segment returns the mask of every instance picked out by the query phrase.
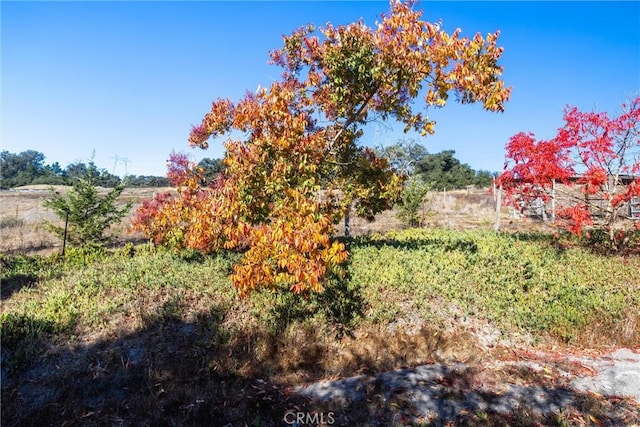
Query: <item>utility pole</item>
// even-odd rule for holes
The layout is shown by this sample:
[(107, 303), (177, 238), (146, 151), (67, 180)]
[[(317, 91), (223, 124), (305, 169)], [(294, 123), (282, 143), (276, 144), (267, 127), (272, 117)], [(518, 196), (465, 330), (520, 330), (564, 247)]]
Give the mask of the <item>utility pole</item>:
[(125, 178), (128, 174), (128, 165), (130, 161), (128, 158), (119, 156), (120, 155), (116, 155), (110, 158), (114, 160), (114, 164), (112, 174), (115, 175), (116, 173), (116, 168), (118, 164), (120, 162), (124, 163), (125, 173)]

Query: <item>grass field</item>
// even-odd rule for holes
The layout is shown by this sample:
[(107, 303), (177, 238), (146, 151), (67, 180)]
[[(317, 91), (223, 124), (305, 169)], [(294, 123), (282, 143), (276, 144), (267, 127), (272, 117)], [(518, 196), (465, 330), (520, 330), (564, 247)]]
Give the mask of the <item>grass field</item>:
[[(56, 255), (56, 246), (45, 247), (54, 256), (16, 255), (21, 249), (3, 249), (2, 261), (2, 425), (36, 425), (46, 419), (53, 425), (221, 425), (281, 425), (283, 412), (295, 407), (308, 411), (327, 410), (320, 404), (291, 396), (292, 387), (313, 381), (370, 373), (433, 362), (465, 362), (477, 367), (508, 356), (515, 349), (563, 349), (577, 353), (619, 346), (640, 347), (640, 256), (600, 255), (567, 239), (555, 240), (550, 234), (531, 230), (540, 225), (503, 220), (512, 232), (492, 232), (492, 196), (461, 193), (433, 195), (426, 215), (430, 228), (403, 230), (392, 214), (383, 214), (375, 223), (355, 223), (356, 237), (345, 241), (351, 255), (344, 279), (331, 278), (324, 293), (301, 298), (285, 293), (260, 292), (239, 300), (227, 277), (237, 255), (229, 252), (206, 257), (191, 251), (174, 252), (158, 250), (146, 244), (127, 244), (101, 252), (70, 251), (64, 259)], [(612, 401), (584, 394), (581, 406), (539, 419), (525, 409), (508, 419), (498, 414), (461, 414), (462, 425), (580, 425), (571, 421), (595, 419), (614, 426), (628, 419), (617, 415), (638, 409), (625, 401)], [(562, 387), (545, 377), (521, 371), (509, 373), (509, 381), (536, 382), (550, 388)], [(20, 198), (17, 211), (27, 213), (18, 227), (26, 227), (38, 215)], [(353, 425), (370, 425), (371, 408), (353, 414)], [(3, 227), (2, 232), (15, 233), (16, 224)], [(477, 203), (464, 204), (465, 197), (476, 197)], [(35, 205), (34, 194), (20, 195)], [(379, 425), (392, 425), (382, 419)]]

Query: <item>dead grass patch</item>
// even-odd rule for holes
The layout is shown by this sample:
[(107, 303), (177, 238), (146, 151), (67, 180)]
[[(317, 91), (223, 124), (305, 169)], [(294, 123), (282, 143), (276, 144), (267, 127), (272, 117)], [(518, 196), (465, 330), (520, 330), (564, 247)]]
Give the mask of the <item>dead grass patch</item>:
[[(0, 252), (7, 254), (33, 254), (48, 255), (61, 250), (62, 242), (52, 234), (46, 231), (41, 225), (45, 219), (59, 224), (61, 222), (52, 212), (45, 209), (42, 204), (49, 196), (49, 186), (39, 185), (18, 188), (8, 191), (0, 191)], [(171, 188), (126, 188), (119, 199), (119, 203), (134, 202), (133, 208), (120, 224), (113, 225), (107, 233), (120, 245), (129, 242), (138, 242), (143, 240), (143, 236), (137, 233), (129, 234), (127, 228), (139, 204), (143, 200), (152, 198), (155, 193), (165, 191), (171, 191)], [(64, 192), (68, 191), (68, 187), (62, 186), (53, 186), (55, 191)], [(108, 188), (100, 191), (107, 192)]]
[[(415, 335), (400, 331), (390, 336), (385, 329), (367, 328), (354, 330), (354, 337), (338, 340), (307, 325), (293, 324), (280, 337), (253, 326), (231, 332), (225, 329), (225, 311), (213, 308), (210, 315), (201, 314), (188, 322), (153, 302), (146, 310), (159, 315), (146, 317), (143, 327), (108, 332), (91, 342), (67, 337), (68, 346), (47, 342), (43, 347), (57, 350), (40, 352), (20, 376), (8, 375), (3, 382), (3, 422), (33, 425), (45, 418), (55, 424), (71, 419), (82, 421), (84, 426), (111, 422), (117, 417), (129, 425), (177, 423), (181, 425), (223, 420), (249, 423), (259, 416), (268, 425), (278, 425), (285, 411), (293, 405), (309, 405), (303, 400), (295, 400), (290, 393), (291, 387), (313, 381), (375, 372), (439, 360), (438, 351), (446, 347), (460, 348), (464, 339), (444, 337), (425, 328)], [(25, 399), (38, 393), (38, 400)]]

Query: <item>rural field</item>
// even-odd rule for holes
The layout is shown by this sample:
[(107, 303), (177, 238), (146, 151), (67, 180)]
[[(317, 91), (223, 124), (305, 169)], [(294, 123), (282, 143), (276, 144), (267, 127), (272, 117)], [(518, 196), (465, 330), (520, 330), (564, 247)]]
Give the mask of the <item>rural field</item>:
[[(640, 421), (638, 402), (632, 398), (571, 388), (571, 376), (589, 374), (593, 368), (575, 358), (595, 358), (619, 348), (640, 349), (640, 258), (630, 254), (603, 254), (585, 247), (572, 237), (553, 238), (553, 228), (537, 222), (510, 219), (506, 208), (502, 213), (500, 233), (493, 232), (495, 201), (486, 189), (430, 194), (423, 208), (424, 227), (406, 230), (392, 212), (383, 213), (373, 222), (353, 221), (351, 239), (342, 238), (351, 256), (343, 276), (330, 278), (323, 293), (300, 296), (262, 291), (240, 300), (227, 277), (238, 254), (224, 251), (207, 257), (193, 251), (171, 251), (152, 247), (139, 236), (126, 234), (126, 221), (112, 231), (120, 243), (103, 251), (68, 250), (66, 258), (58, 256), (62, 245), (38, 226), (49, 214), (40, 206), (47, 193), (35, 188), (2, 193), (0, 238), (2, 270), (2, 425), (89, 425), (284, 425), (292, 414), (310, 414), (306, 425), (637, 425)], [(426, 365), (443, 368), (429, 383), (432, 405), (426, 411), (413, 393), (427, 382), (390, 386), (377, 374), (401, 368), (410, 369)], [(361, 378), (360, 395), (350, 395), (345, 385), (337, 398), (314, 397), (301, 391), (321, 381), (352, 378)], [(126, 190), (121, 200), (141, 200), (160, 190)]]
[(311, 426), (516, 426), (640, 426), (640, 102), (638, 57), (640, 2), (429, 2), (392, 0), (385, 2), (11, 2), (2, 8), (4, 129), (0, 163), (0, 425), (5, 426), (209, 426), (232, 427)]
[[(56, 215), (42, 207), (42, 203), (49, 195), (49, 188), (59, 191), (65, 191), (65, 187), (41, 185), (31, 185), (8, 191), (0, 192), (1, 203), (0, 208), (0, 251), (5, 254), (51, 254), (61, 250), (62, 244), (55, 236), (43, 229), (41, 224), (43, 220), (56, 221)], [(445, 228), (462, 230), (469, 229), (493, 229), (495, 218), (495, 200), (488, 189), (474, 189), (443, 192), (431, 192), (428, 196), (421, 213), (426, 227)], [(127, 225), (140, 201), (152, 198), (153, 194), (171, 190), (171, 188), (126, 188), (120, 199), (121, 203), (134, 201), (134, 206), (129, 216), (117, 227), (112, 232), (118, 242), (138, 241), (143, 237), (127, 232)], [(382, 232), (402, 228), (402, 224), (393, 210), (379, 214), (373, 223), (359, 218), (352, 218), (351, 235), (365, 235), (375, 232)], [(540, 222), (528, 221), (515, 221), (509, 217), (507, 208), (501, 208), (501, 229), (508, 231), (552, 231), (551, 227)], [(338, 235), (344, 233), (344, 224), (339, 224), (337, 228)]]
[[(68, 191), (66, 186), (30, 185), (7, 191), (0, 191), (0, 204), (0, 251), (5, 254), (35, 254), (48, 255), (60, 251), (63, 243), (54, 235), (46, 231), (42, 226), (42, 220), (57, 221), (55, 214), (42, 206), (43, 201), (50, 196), (50, 189), (61, 192)], [(137, 204), (144, 199), (149, 199), (157, 192), (168, 191), (168, 188), (142, 188), (138, 189), (126, 189), (118, 201), (123, 204), (131, 200)], [(141, 237), (127, 233), (127, 225), (135, 210), (135, 205), (129, 216), (118, 226), (110, 232), (116, 236), (116, 241), (122, 243)]]

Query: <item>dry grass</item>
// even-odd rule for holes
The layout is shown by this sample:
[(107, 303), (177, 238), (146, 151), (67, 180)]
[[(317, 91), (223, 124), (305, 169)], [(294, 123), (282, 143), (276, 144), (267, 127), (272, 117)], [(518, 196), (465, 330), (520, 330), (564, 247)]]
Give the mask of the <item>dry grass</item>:
[[(293, 393), (294, 386), (360, 374), (368, 378), (378, 372), (439, 361), (450, 362), (468, 358), (469, 347), (477, 357), (464, 371), (448, 370), (430, 386), (442, 388), (442, 413), (431, 413), (433, 425), (443, 425), (439, 417), (447, 417), (447, 405), (463, 401), (467, 394), (488, 403), (497, 397), (504, 384), (541, 387), (549, 396), (568, 395), (580, 404), (550, 417), (537, 415), (525, 405), (510, 413), (459, 412), (456, 425), (500, 425), (509, 426), (564, 425), (560, 420), (575, 420), (570, 425), (590, 425), (584, 420), (600, 420), (606, 425), (631, 425), (640, 421), (637, 405), (627, 399), (610, 399), (569, 390), (563, 377), (515, 367), (488, 368), (484, 362), (497, 359), (497, 352), (481, 352), (467, 336), (441, 336), (426, 327), (414, 334), (398, 331), (394, 333), (367, 328), (357, 328), (353, 338), (332, 339), (309, 326), (300, 325), (275, 338), (269, 332), (248, 326), (228, 340), (221, 339), (219, 333), (225, 321), (219, 317), (203, 315), (191, 322), (169, 317), (149, 319), (144, 328), (89, 343), (65, 345), (51, 343), (36, 367), (26, 373), (27, 380), (16, 387), (10, 382), (3, 384), (3, 421), (38, 427), (44, 419), (51, 425), (64, 425), (70, 421), (83, 426), (114, 425), (231, 425), (282, 426), (286, 411), (334, 413), (340, 426), (409, 425), (421, 416), (413, 410), (411, 388), (386, 390), (384, 383), (372, 379), (364, 381), (363, 401), (336, 399), (331, 401), (311, 400)], [(438, 355), (443, 348), (451, 349), (450, 357), (444, 359)], [(429, 384), (415, 384), (416, 389)]]
[[(496, 202), (489, 189), (481, 188), (480, 189), (460, 190), (441, 192), (431, 192), (427, 194), (421, 212), (424, 227), (463, 230), (494, 230)], [(351, 218), (350, 230), (351, 236), (360, 236), (406, 228), (397, 216), (398, 210), (392, 210), (379, 213), (373, 222), (369, 222), (361, 218)], [(538, 220), (513, 218), (508, 207), (502, 207), (500, 213), (500, 230), (510, 232), (551, 232), (555, 231), (552, 225)], [(338, 235), (344, 235), (344, 224), (340, 223), (336, 228)]]
[[(7, 224), (0, 228), (0, 252), (10, 254), (50, 254), (60, 250), (62, 243), (53, 235), (42, 228), (41, 224), (43, 220), (58, 221), (53, 213), (43, 208), (42, 203), (48, 196), (50, 186), (27, 186), (12, 190), (0, 192), (0, 224)], [(493, 229), (495, 221), (495, 201), (493, 195), (486, 189), (474, 189), (429, 193), (422, 209), (425, 227), (455, 229)], [(128, 216), (118, 225), (113, 227), (110, 232), (117, 242), (140, 241), (142, 235), (128, 233), (127, 227), (139, 203), (143, 200), (152, 198), (155, 193), (172, 190), (168, 188), (146, 188), (138, 189), (126, 188), (119, 200), (123, 203), (133, 201), (134, 205)], [(350, 226), (352, 236), (359, 236), (406, 228), (397, 217), (397, 210), (381, 212), (372, 223), (360, 218), (352, 217)], [(552, 226), (539, 221), (510, 218), (508, 207), (501, 209), (501, 230), (512, 232), (529, 232), (534, 231), (553, 232)], [(344, 222), (336, 226), (337, 235), (344, 235)], [(57, 186), (55, 190), (65, 192), (67, 187)]]
[[(49, 196), (49, 186), (41, 185), (19, 187), (10, 191), (0, 191), (0, 224), (7, 224), (0, 228), (0, 252), (8, 254), (34, 254), (47, 255), (60, 250), (62, 243), (56, 236), (46, 231), (41, 225), (45, 219), (53, 222), (60, 221), (54, 213), (44, 208), (42, 204)], [(136, 189), (126, 188), (119, 200), (122, 204), (133, 200), (134, 205), (128, 216), (124, 219), (122, 223), (113, 227), (109, 232), (119, 243), (138, 240), (142, 237), (137, 234), (128, 234), (127, 225), (134, 214), (139, 203), (143, 200), (152, 198), (154, 193), (169, 190), (165, 189), (146, 188)], [(55, 191), (65, 192), (69, 188), (62, 186), (54, 186)]]
[(53, 248), (56, 244), (54, 236), (42, 229), (40, 223), (44, 220), (55, 220), (55, 215), (49, 213), (41, 206), (47, 195), (46, 191), (0, 191), (0, 220), (7, 222), (14, 220), (13, 226), (1, 227), (0, 232), (0, 251), (7, 253), (21, 252), (26, 253), (38, 252)]

